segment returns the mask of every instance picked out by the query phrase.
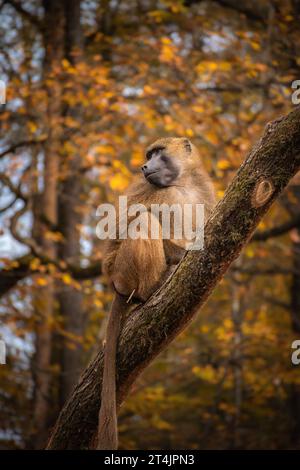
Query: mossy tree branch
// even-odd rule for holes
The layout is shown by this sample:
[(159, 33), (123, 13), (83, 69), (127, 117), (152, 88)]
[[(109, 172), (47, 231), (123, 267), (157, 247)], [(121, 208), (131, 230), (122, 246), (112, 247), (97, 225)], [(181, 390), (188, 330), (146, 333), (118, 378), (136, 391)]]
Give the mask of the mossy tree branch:
[[(186, 254), (173, 275), (144, 305), (134, 310), (125, 320), (120, 338), (117, 357), (118, 375), (118, 401), (119, 405), (123, 402), (132, 384), (149, 363), (184, 329), (207, 299), (220, 279), (252, 235), (257, 225), (270, 206), (300, 167), (300, 107), (296, 109), (288, 115), (268, 125), (262, 138), (250, 153), (208, 221), (205, 228), (205, 249), (201, 251), (191, 251)], [(53, 431), (48, 445), (48, 449), (81, 449), (88, 448), (97, 426), (98, 411), (100, 406), (100, 394), (103, 363), (103, 354), (101, 350), (84, 372), (73, 393), (61, 412)]]

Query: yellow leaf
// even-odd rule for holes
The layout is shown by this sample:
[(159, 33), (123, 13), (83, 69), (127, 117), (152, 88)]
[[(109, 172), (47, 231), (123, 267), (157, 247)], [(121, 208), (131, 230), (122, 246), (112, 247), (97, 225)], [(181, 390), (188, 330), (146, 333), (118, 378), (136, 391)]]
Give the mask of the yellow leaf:
[(195, 366), (192, 369), (193, 374), (197, 376), (197, 377), (209, 382), (214, 383), (216, 379), (216, 373), (212, 366), (208, 365), (203, 367)]
[(163, 420), (159, 417), (158, 416), (154, 416), (152, 419), (152, 423), (157, 429), (162, 430), (171, 430), (172, 428), (171, 424)]
[(38, 127), (35, 122), (30, 121), (28, 124), (29, 129), (31, 133), (37, 132), (35, 131), (39, 128)]
[(193, 106), (192, 109), (194, 112), (199, 113), (203, 113), (205, 110), (204, 106), (195, 105), (197, 106)]
[(69, 65), (69, 61), (67, 59), (63, 59), (62, 62), (62, 64), (66, 69)]
[(58, 242), (61, 241), (65, 240), (64, 239), (63, 235), (59, 232), (46, 231), (45, 236), (46, 239)]
[(131, 156), (130, 164), (133, 166), (138, 166), (142, 164), (143, 162), (143, 157), (141, 151), (133, 151), (132, 158)]
[(218, 142), (218, 138), (215, 132), (211, 131), (207, 131), (209, 132), (206, 132), (205, 136), (208, 141), (212, 144), (214, 145), (218, 145), (219, 141)]
[(223, 170), (227, 169), (231, 167), (231, 164), (227, 161), (229, 160), (222, 159), (218, 161), (217, 166), (219, 169)]
[(231, 319), (228, 318), (224, 319), (224, 320), (223, 324), (226, 329), (232, 329), (233, 325), (233, 323)]
[(62, 275), (62, 280), (65, 284), (70, 285), (72, 283), (72, 279), (70, 275), (71, 274), (66, 273)]
[(256, 70), (250, 70), (247, 72), (247, 76), (251, 78), (253, 78), (257, 77), (258, 73)]
[(42, 277), (38, 277), (37, 279), (36, 277), (36, 281), (39, 286), (46, 286), (47, 284), (47, 282), (46, 278)]
[(250, 41), (250, 43), (253, 49), (257, 51), (261, 49), (261, 48), (260, 44), (256, 41)]
[(20, 263), (17, 261), (16, 260), (12, 261), (9, 265), (10, 270), (11, 269), (19, 267)]
[(111, 189), (116, 190), (122, 191), (123, 190), (128, 186), (128, 182), (127, 178), (120, 174), (116, 174), (118, 175), (115, 175), (111, 178), (109, 183), (111, 188)]
[(253, 258), (255, 255), (255, 251), (249, 246), (248, 246), (245, 251), (248, 258)]
[(201, 332), (206, 333), (208, 333), (210, 328), (209, 327), (208, 325), (202, 325), (201, 330), (200, 328)]
[(162, 49), (161, 53), (159, 57), (162, 62), (169, 62), (173, 61), (174, 57), (174, 49), (168, 45), (164, 45), (162, 48)]
[(231, 63), (227, 61), (223, 61), (219, 63), (219, 68), (223, 71), (227, 71), (231, 70)]
[(143, 90), (145, 94), (150, 95), (154, 95), (156, 94), (156, 90), (152, 87), (148, 85), (145, 85), (144, 88), (144, 90)]
[(30, 266), (29, 264), (30, 270), (34, 270), (33, 271), (38, 269), (41, 263), (39, 258), (33, 258), (30, 262)]
[(202, 61), (204, 62), (200, 62), (196, 67), (196, 69), (199, 74), (202, 74), (208, 72), (213, 72), (217, 70), (218, 69), (218, 65), (216, 62), (210, 61)]
[(95, 153), (107, 154), (111, 155), (115, 155), (115, 149), (110, 145), (99, 145), (95, 147), (94, 148)]
[(103, 302), (101, 300), (97, 299), (95, 299), (94, 302), (94, 304), (96, 307), (103, 308)]

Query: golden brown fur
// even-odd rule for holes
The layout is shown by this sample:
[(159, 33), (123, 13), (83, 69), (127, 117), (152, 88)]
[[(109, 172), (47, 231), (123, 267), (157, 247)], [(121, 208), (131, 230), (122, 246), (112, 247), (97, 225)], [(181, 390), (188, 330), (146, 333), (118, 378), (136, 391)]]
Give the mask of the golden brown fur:
[[(122, 240), (109, 240), (107, 244), (103, 267), (116, 291), (116, 299), (110, 317), (106, 340), (104, 373), (102, 391), (102, 403), (99, 418), (98, 449), (112, 449), (117, 448), (117, 427), (115, 397), (115, 359), (120, 320), (114, 319), (115, 315), (119, 317), (126, 308), (126, 299), (134, 292), (134, 298), (145, 301), (161, 283), (165, 278), (171, 267), (179, 262), (186, 248), (186, 240), (140, 239), (133, 240), (129, 238)], [(128, 198), (128, 205), (142, 203), (149, 211), (151, 204), (189, 204), (203, 203), (205, 207), (205, 214), (206, 218), (211, 211), (215, 203), (214, 189), (211, 181), (203, 166), (202, 162), (197, 150), (189, 140), (184, 138), (164, 138), (158, 140), (148, 147), (147, 152), (158, 147), (164, 147), (169, 157), (175, 160), (176, 164), (180, 169), (178, 176), (171, 186), (159, 188), (148, 182), (141, 173), (129, 188), (126, 194)], [(143, 216), (148, 218), (150, 224), (153, 216), (147, 211)]]

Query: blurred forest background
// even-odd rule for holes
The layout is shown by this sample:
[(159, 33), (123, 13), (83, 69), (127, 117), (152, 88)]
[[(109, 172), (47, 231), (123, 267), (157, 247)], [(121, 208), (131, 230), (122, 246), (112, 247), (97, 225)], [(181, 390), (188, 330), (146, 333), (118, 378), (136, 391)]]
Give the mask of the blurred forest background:
[[(160, 136), (187, 136), (197, 145), (220, 198), (249, 150), (262, 133), (266, 123), (292, 109), (291, 82), (300, 76), (300, 0), (257, 1), (253, 0), (186, 1), (180, 0), (0, 0), (0, 79), (7, 83), (7, 104), (1, 106), (0, 169), (0, 253), (1, 337), (7, 344), (7, 365), (0, 365), (0, 448), (42, 448), (59, 412), (83, 368), (101, 345), (112, 295), (101, 273), (102, 243), (95, 237), (96, 207), (102, 202), (111, 201), (127, 187), (134, 173), (140, 171), (145, 146)], [(272, 208), (241, 256), (221, 282), (195, 322), (144, 372), (122, 410), (120, 418), (120, 449), (159, 449), (300, 448), (300, 370), (291, 365), (291, 342), (300, 337), (300, 183), (297, 177)]]

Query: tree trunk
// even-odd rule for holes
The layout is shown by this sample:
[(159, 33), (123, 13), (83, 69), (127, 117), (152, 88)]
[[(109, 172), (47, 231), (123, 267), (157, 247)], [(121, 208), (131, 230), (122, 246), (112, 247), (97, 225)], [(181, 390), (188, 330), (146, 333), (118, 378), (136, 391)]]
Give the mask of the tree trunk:
[[(264, 136), (253, 149), (239, 170), (236, 176), (205, 226), (205, 249), (201, 251), (190, 251), (183, 258), (173, 275), (145, 304), (126, 316), (119, 341), (117, 360), (118, 375), (117, 384), (117, 400), (119, 405), (123, 402), (132, 384), (149, 363), (184, 329), (207, 299), (215, 286), (252, 235), (257, 225), (270, 206), (300, 167), (300, 108), (297, 108), (287, 116), (267, 126)], [(97, 427), (103, 365), (103, 354), (101, 350), (84, 372), (72, 395), (61, 412), (49, 442), (48, 449), (83, 449), (88, 447)]]
[[(45, 145), (44, 166), (44, 185), (41, 203), (45, 217), (53, 224), (57, 224), (57, 189), (59, 144), (61, 135), (61, 128), (59, 120), (61, 113), (61, 103), (60, 86), (52, 75), (54, 69), (60, 66), (62, 56), (63, 22), (63, 13), (60, 0), (44, 0), (44, 6), (45, 14), (44, 18), (45, 28), (44, 38), (45, 44), (45, 51), (44, 74), (48, 98), (46, 122), (48, 133), (48, 138)], [(34, 431), (35, 435), (34, 444), (35, 448), (41, 448), (45, 443), (47, 435), (49, 411), (51, 348), (52, 336), (51, 325), (55, 304), (54, 279), (47, 275), (47, 286), (39, 287), (35, 301), (39, 319), (36, 330), (35, 390), (34, 411)], [(40, 228), (41, 232), (40, 238), (42, 251), (45, 255), (51, 258), (56, 258), (56, 249), (55, 242), (47, 237), (46, 233), (48, 229), (45, 225)]]
[[(63, 241), (60, 246), (59, 253), (61, 259), (68, 262), (75, 261), (79, 257), (80, 249), (80, 237), (78, 226), (81, 221), (81, 215), (78, 210), (80, 202), (81, 186), (79, 171), (81, 160), (80, 154), (68, 155), (68, 164), (64, 172), (65, 177), (60, 186), (58, 202), (59, 214), (59, 229), (63, 236)], [(61, 374), (59, 398), (60, 406), (66, 401), (78, 379), (81, 370), (82, 350), (79, 341), (74, 341), (69, 345), (70, 340), (63, 339), (61, 353)], [(83, 336), (82, 292), (69, 285), (61, 285), (58, 296), (60, 311), (64, 321), (64, 329), (76, 337)], [(70, 63), (75, 64), (80, 59), (82, 50), (82, 36), (80, 20), (80, 0), (64, 0), (65, 18), (65, 56)], [(64, 110), (64, 116), (70, 115), (78, 118), (80, 110), (67, 107)]]

